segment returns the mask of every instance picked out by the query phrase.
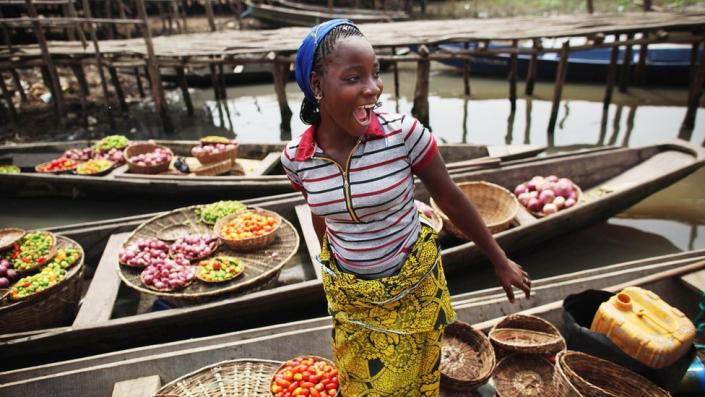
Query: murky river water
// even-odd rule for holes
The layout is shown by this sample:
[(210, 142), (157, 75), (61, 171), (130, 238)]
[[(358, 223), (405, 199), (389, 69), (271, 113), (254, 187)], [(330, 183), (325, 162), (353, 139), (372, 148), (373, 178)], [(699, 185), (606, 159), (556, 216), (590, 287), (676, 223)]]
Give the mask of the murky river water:
[[(526, 143), (550, 146), (553, 152), (576, 146), (604, 145), (641, 146), (677, 138), (685, 112), (686, 90), (633, 88), (626, 94), (615, 93), (614, 102), (605, 114), (602, 110), (603, 85), (570, 85), (565, 86), (555, 134), (552, 138), (546, 134), (554, 85), (549, 82), (539, 82), (532, 99), (519, 98), (515, 114), (510, 112), (507, 82), (502, 79), (473, 78), (471, 82), (473, 94), (470, 99), (464, 98), (462, 79), (454, 70), (435, 66), (431, 76), (430, 123), (434, 133), (442, 142), (455, 143), (497, 144)], [(705, 247), (705, 169), (701, 169), (673, 186), (649, 197), (617, 217), (513, 255), (518, 262), (528, 268), (534, 278), (655, 255)], [(199, 114), (191, 119), (184, 114), (175, 117), (179, 130), (168, 139), (193, 139), (205, 133), (235, 134), (241, 142), (272, 142), (282, 140), (279, 130), (279, 110), (271, 84), (229, 87), (227, 109), (222, 120), (211, 90), (196, 90), (191, 94)], [(67, 224), (172, 209), (179, 206), (178, 199), (166, 201), (138, 200), (73, 200), (0, 199), (3, 210), (0, 216), (0, 225), (13, 225), (29, 228)], [(382, 99), (384, 111), (410, 113), (413, 97), (415, 69), (400, 68), (400, 99), (395, 99), (392, 73), (383, 73), (386, 89)], [(493, 272), (475, 271), (451, 279), (451, 289), (454, 293), (491, 286), (495, 284)], [(295, 113), (292, 123), (294, 134), (306, 128), (298, 119), (298, 105), (302, 97), (293, 81), (287, 86), (288, 100)], [(705, 145), (705, 108), (698, 111), (696, 128), (691, 132), (680, 136), (697, 145)], [(141, 119), (136, 136), (155, 137), (148, 123)], [(172, 99), (176, 101), (178, 93), (172, 92)], [(523, 92), (523, 84), (519, 84), (519, 92)]]

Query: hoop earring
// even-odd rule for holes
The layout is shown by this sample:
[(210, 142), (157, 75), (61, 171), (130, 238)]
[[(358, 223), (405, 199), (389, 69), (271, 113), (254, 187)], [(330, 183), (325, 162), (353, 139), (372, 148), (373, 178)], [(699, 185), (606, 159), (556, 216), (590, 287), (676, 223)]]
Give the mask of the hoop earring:
[(315, 98), (316, 101), (319, 102), (320, 102), (321, 98), (322, 100), (322, 95), (316, 95)]

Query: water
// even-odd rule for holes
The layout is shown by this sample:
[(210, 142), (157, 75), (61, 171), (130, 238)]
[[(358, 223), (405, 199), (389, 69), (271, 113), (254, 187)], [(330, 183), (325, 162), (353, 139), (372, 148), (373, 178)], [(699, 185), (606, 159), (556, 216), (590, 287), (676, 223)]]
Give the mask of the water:
[[(705, 109), (699, 108), (694, 131), (683, 134), (679, 131), (685, 112), (686, 89), (632, 88), (625, 95), (615, 91), (613, 103), (605, 114), (602, 109), (603, 85), (568, 84), (564, 88), (555, 135), (546, 134), (553, 93), (553, 83), (538, 81), (533, 98), (519, 98), (513, 115), (508, 100), (508, 83), (502, 79), (475, 78), (471, 80), (473, 95), (469, 99), (464, 97), (461, 75), (451, 68), (434, 65), (431, 78), (430, 109), (430, 125), (438, 139), (446, 143), (505, 144), (527, 143), (550, 146), (552, 152), (574, 147), (603, 145), (640, 146), (676, 139), (679, 135), (697, 145), (705, 145)], [(513, 258), (528, 269), (535, 278), (651, 256), (705, 247), (705, 170), (701, 169), (678, 183), (644, 200), (618, 216), (607, 221), (515, 254)], [(211, 89), (195, 89), (191, 96), (198, 114), (189, 118), (184, 112), (173, 115), (178, 127), (176, 133), (160, 137), (171, 139), (188, 139), (211, 133), (234, 135), (242, 142), (272, 142), (290, 138), (279, 132), (280, 115), (276, 97), (270, 84), (229, 87), (227, 108), (222, 120)], [(123, 200), (119, 198), (99, 200), (41, 199), (3, 199), (0, 225), (14, 225), (27, 228), (46, 227), (171, 209), (181, 206), (177, 197), (172, 200)], [(393, 77), (391, 73), (382, 73), (386, 88), (381, 111), (411, 113), (416, 69), (401, 67), (400, 72), (400, 98), (394, 98)], [(450, 279), (451, 290), (455, 293), (496, 285), (493, 273), (479, 268)], [(295, 134), (306, 128), (298, 118), (298, 106), (302, 97), (295, 82), (287, 84), (287, 98), (295, 114), (291, 124)], [(158, 137), (153, 119), (138, 119), (136, 137)], [(174, 109), (181, 107), (178, 90), (169, 94)], [(519, 83), (518, 92), (523, 92), (523, 83)]]

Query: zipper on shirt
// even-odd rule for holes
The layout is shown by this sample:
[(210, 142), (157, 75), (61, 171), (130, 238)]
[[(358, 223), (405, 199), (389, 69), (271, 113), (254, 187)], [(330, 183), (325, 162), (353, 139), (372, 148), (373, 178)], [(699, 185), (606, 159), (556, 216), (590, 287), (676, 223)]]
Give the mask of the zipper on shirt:
[(352, 149), (347, 160), (345, 167), (342, 167), (338, 162), (331, 158), (326, 156), (313, 156), (313, 159), (326, 160), (336, 165), (339, 169), (343, 177), (343, 189), (346, 202), (346, 206), (349, 214), (353, 220), (359, 224), (360, 220), (355, 213), (353, 209), (351, 196), (351, 192), (349, 180), (349, 170), (351, 163), (352, 157), (360, 143), (361, 143), (362, 139), (360, 137)]

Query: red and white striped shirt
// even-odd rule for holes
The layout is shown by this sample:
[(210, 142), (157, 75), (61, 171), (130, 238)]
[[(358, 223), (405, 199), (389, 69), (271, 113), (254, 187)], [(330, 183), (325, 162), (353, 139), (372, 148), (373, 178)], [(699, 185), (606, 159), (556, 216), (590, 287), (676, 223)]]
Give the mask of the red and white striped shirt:
[(361, 137), (352, 151), (347, 164), (339, 164), (324, 153), (318, 146), (315, 139), (315, 126), (310, 127), (286, 146), (281, 157), (282, 164), (294, 188), (305, 193), (312, 213), (325, 218), (327, 229), (327, 239), (338, 264), (343, 270), (368, 278), (386, 277), (396, 272), (403, 262), (409, 249), (416, 241), (420, 228), (420, 218), (414, 206), (414, 188), (413, 175), (430, 161), (437, 152), (436, 141), (430, 131), (414, 118), (402, 115), (378, 113), (372, 119), (365, 136)]

